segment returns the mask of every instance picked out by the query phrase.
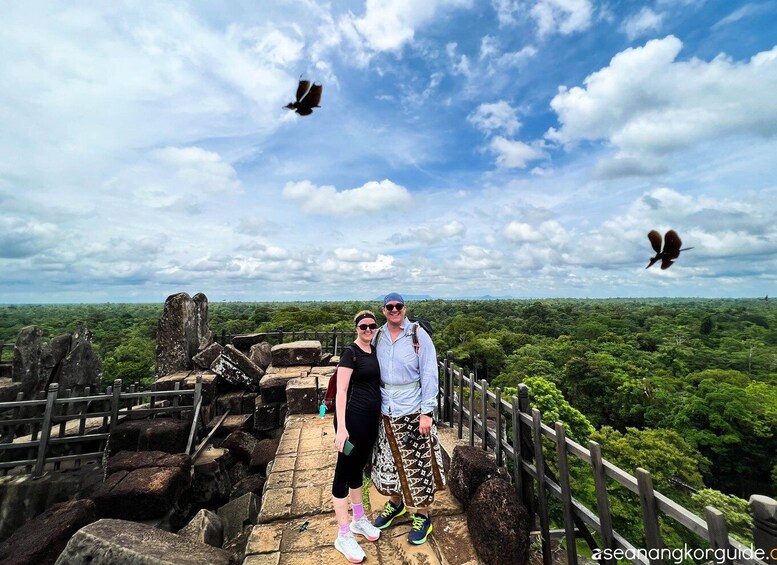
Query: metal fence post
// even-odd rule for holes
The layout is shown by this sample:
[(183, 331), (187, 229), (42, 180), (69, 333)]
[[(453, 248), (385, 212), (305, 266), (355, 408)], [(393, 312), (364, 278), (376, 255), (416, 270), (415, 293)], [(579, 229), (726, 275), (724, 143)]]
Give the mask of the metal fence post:
[(33, 472), (33, 477), (38, 477), (42, 475), (45, 464), (46, 451), (51, 432), (51, 426), (54, 413), (54, 408), (58, 393), (58, 383), (52, 383), (49, 388), (48, 392), (40, 435), (35, 466)]

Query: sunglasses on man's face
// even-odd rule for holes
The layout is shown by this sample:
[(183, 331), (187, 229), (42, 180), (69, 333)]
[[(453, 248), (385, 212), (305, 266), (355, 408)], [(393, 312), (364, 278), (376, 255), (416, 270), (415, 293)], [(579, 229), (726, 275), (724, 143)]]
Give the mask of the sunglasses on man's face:
[(361, 324), (357, 326), (360, 330), (365, 331), (370, 330), (374, 330), (377, 328), (377, 324), (373, 323), (371, 324)]
[(389, 304), (385, 305), (386, 310), (390, 312), (392, 312), (395, 308), (397, 312), (401, 311), (404, 307), (404, 303), (397, 303), (395, 304)]

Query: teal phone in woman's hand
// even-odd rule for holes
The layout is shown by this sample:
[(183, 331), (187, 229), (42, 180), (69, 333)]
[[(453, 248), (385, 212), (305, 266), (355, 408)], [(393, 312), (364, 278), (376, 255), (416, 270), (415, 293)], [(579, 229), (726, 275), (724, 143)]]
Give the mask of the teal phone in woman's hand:
[(346, 440), (343, 447), (343, 451), (344, 455), (349, 456), (352, 451), (354, 447), (354, 445), (348, 440)]

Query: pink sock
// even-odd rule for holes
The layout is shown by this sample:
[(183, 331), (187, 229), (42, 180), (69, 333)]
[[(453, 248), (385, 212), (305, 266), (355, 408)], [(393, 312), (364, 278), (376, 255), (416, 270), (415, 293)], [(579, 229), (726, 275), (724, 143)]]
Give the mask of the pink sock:
[(352, 504), (353, 520), (353, 521), (357, 521), (363, 517), (364, 515), (364, 511), (363, 504)]
[(339, 526), (339, 533), (337, 533), (341, 536), (346, 534), (351, 531), (348, 524), (345, 525), (343, 525)]

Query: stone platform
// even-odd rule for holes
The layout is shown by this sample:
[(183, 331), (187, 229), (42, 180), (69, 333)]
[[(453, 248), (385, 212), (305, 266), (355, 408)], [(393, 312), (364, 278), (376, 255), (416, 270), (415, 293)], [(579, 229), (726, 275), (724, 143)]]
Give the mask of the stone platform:
[[(257, 525), (252, 529), (243, 565), (277, 565), (346, 563), (345, 558), (332, 546), (337, 528), (331, 500), (331, 484), (336, 460), (332, 416), (294, 415), (288, 417), (275, 460), (269, 470)], [(381, 535), (377, 542), (369, 542), (357, 537), (368, 558), (364, 562), (385, 565), (473, 565), (479, 563), (469, 537), (465, 515), (457, 500), (446, 490), (438, 493), (432, 506), (433, 532), (426, 544), (418, 546), (409, 543), (406, 538), (411, 522), (409, 515), (401, 518)], [(370, 516), (381, 510), (386, 499), (372, 487), (369, 494)], [(443, 446), (451, 436), (441, 429), (440, 434)]]

